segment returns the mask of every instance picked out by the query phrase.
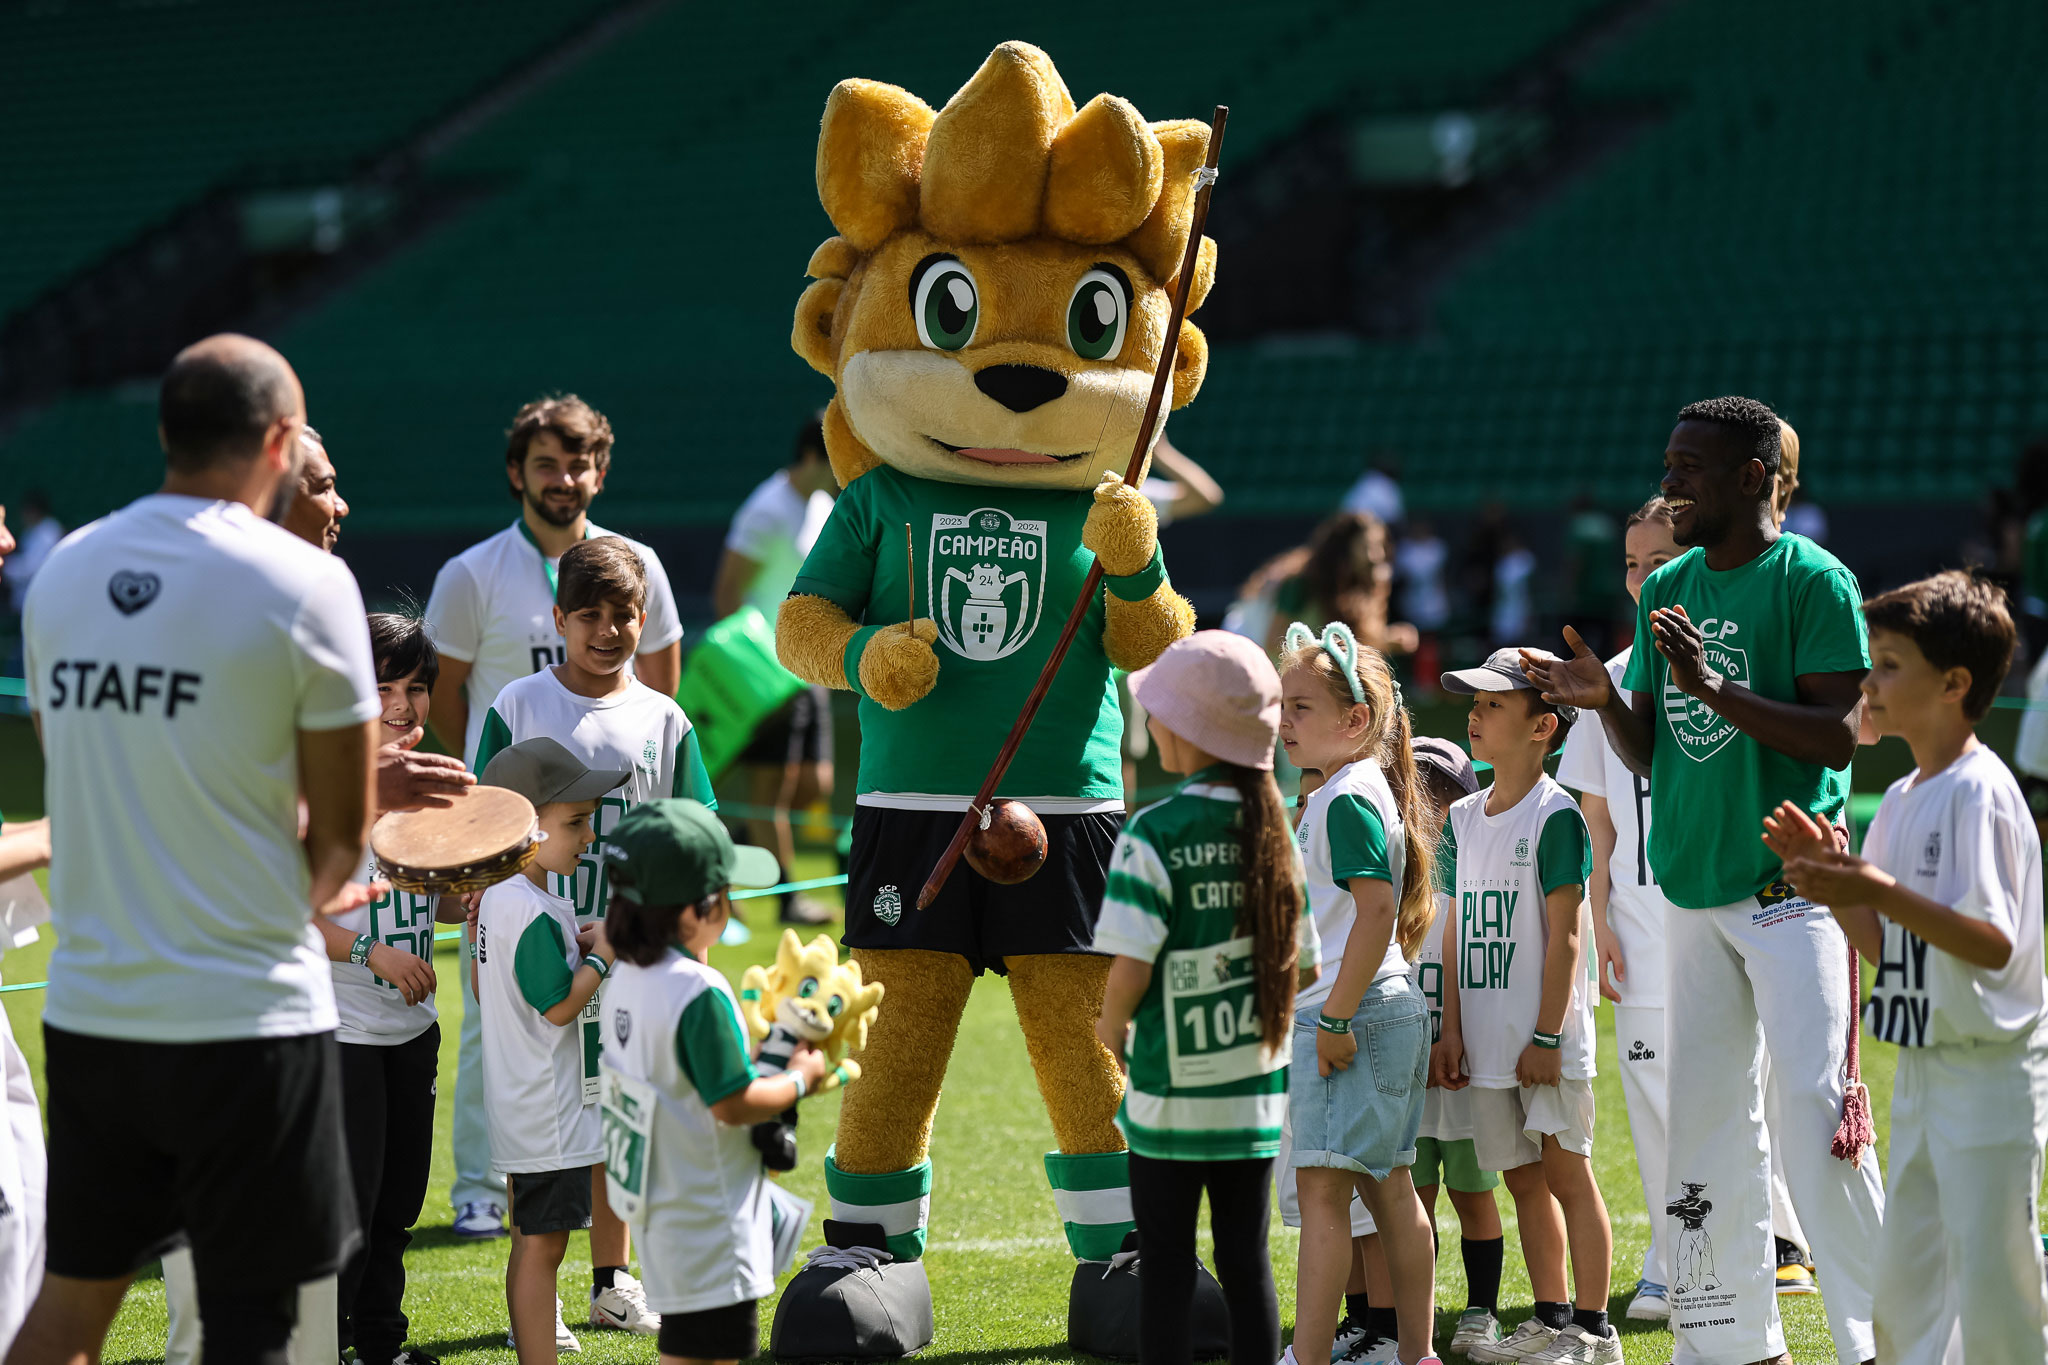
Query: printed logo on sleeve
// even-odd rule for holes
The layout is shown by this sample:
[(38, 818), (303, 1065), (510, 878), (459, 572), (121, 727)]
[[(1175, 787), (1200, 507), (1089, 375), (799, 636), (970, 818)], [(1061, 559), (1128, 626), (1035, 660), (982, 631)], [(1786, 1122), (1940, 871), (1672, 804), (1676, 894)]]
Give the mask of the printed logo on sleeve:
[[(1705, 761), (1725, 746), (1737, 734), (1737, 727), (1702, 701), (1684, 694), (1671, 681), (1668, 663), (1663, 665), (1666, 679), (1662, 691), (1667, 726), (1683, 752), (1695, 761)], [(1700, 623), (1706, 668), (1730, 681), (1749, 684), (1751, 676), (1746, 650), (1729, 642), (1740, 633), (1738, 623), (1710, 618)]]

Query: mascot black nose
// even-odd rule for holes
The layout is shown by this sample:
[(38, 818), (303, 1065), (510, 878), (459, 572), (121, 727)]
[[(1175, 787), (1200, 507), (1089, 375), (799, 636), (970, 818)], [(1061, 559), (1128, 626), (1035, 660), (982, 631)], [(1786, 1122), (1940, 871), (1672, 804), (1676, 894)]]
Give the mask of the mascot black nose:
[(1055, 371), (1036, 366), (1013, 364), (999, 364), (984, 368), (975, 374), (975, 383), (981, 391), (1014, 412), (1024, 413), (1063, 395), (1067, 388), (1067, 379)]

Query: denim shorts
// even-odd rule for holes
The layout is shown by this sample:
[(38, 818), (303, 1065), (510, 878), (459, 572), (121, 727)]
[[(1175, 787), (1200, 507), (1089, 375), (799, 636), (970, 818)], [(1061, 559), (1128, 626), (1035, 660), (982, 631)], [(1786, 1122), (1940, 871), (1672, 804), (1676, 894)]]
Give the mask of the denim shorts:
[(1291, 1166), (1345, 1169), (1383, 1179), (1395, 1168), (1413, 1164), (1425, 1095), (1430, 1029), (1425, 999), (1406, 974), (1378, 980), (1367, 990), (1351, 1022), (1358, 1052), (1349, 1068), (1319, 1076), (1316, 1049), (1320, 1004), (1298, 1011), (1294, 1023), (1289, 1105), (1293, 1144)]

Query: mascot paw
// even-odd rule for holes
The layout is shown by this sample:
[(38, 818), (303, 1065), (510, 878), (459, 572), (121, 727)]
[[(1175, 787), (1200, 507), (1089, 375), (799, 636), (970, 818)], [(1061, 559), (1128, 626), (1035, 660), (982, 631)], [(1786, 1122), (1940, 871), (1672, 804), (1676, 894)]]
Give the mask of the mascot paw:
[(825, 1075), (820, 1084), (816, 1093), (821, 1093), (842, 1087), (859, 1078), (861, 1069), (857, 1061), (849, 1058), (842, 1061)]
[(1150, 563), (1157, 545), (1157, 513), (1153, 504), (1142, 492), (1126, 484), (1119, 475), (1107, 473), (1094, 491), (1094, 503), (1087, 515), (1082, 534), (1083, 545), (1096, 555), (1107, 575), (1119, 577), (1140, 573)]
[(920, 619), (910, 626), (895, 626), (877, 631), (864, 647), (858, 669), (860, 684), (868, 696), (890, 711), (902, 710), (926, 696), (936, 683), (939, 661), (933, 646), (937, 638), (937, 626), (931, 619)]

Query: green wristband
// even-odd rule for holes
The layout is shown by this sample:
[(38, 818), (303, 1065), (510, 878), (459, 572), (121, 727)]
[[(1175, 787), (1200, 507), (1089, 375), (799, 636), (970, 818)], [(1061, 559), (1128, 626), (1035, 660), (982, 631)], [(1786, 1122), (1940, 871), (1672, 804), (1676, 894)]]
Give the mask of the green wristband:
[(1110, 591), (1120, 600), (1133, 603), (1145, 601), (1169, 581), (1163, 561), (1163, 551), (1156, 545), (1149, 563), (1133, 575), (1104, 575)]
[(1336, 1034), (1349, 1034), (1352, 1030), (1351, 1020), (1345, 1019), (1338, 1019), (1326, 1014), (1319, 1014), (1318, 1021), (1318, 1027), (1322, 1030)]
[(358, 936), (351, 945), (348, 960), (357, 965), (366, 965), (371, 952), (378, 943), (378, 939), (370, 933), (365, 933)]
[(597, 972), (601, 981), (608, 979), (610, 969), (604, 961), (594, 954), (588, 954), (582, 960), (582, 964), (590, 967)]
[(1532, 1044), (1537, 1047), (1548, 1050), (1557, 1050), (1561, 1048), (1562, 1034), (1538, 1032), (1532, 1034)]

